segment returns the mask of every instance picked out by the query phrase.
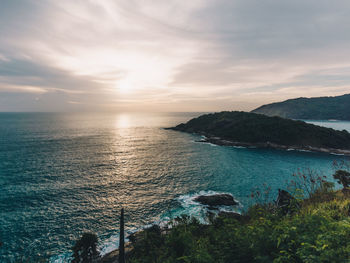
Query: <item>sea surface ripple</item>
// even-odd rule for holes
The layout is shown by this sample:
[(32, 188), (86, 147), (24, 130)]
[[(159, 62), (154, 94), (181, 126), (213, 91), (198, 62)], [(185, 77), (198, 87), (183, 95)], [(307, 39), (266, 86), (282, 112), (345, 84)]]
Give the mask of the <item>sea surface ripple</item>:
[[(242, 205), (242, 209), (250, 204), (252, 200), (248, 197), (252, 189), (266, 183), (272, 187), (272, 192), (284, 186), (292, 173), (305, 168), (315, 169), (329, 178), (332, 172), (332, 162), (345, 157), (314, 153), (212, 146), (208, 144), (195, 142), (200, 136), (162, 129), (188, 120), (200, 113), (142, 114), (123, 114), (8, 113), (0, 113), (0, 240), (3, 244), (0, 248), (0, 262), (12, 262), (21, 258), (35, 260), (45, 257), (53, 262), (66, 262), (70, 255), (70, 249), (76, 240), (84, 232), (89, 231), (97, 233), (101, 241), (101, 249), (104, 254), (117, 246), (119, 209), (124, 207), (126, 212), (126, 228), (129, 233), (155, 222), (159, 222), (184, 213), (197, 216), (203, 215), (203, 209), (192, 202), (194, 196), (199, 193), (222, 192), (232, 193)], [(325, 122), (317, 124), (350, 130), (350, 126), (348, 122)]]

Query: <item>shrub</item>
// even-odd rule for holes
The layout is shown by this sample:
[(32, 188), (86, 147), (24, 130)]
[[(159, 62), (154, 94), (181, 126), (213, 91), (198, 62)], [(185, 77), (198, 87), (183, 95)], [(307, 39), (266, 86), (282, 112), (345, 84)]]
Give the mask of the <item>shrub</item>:
[(97, 262), (97, 261), (100, 257), (100, 255), (97, 249), (98, 238), (96, 234), (90, 233), (84, 233), (82, 237), (78, 240), (76, 242), (72, 249), (73, 251), (73, 258), (72, 263), (86, 263)]
[(296, 174), (295, 172), (293, 175), (293, 179), (289, 182), (289, 187), (291, 191), (296, 199), (304, 199), (305, 197), (309, 198), (318, 191), (323, 188), (330, 185), (324, 184), (328, 181), (325, 181), (326, 177), (327, 176), (323, 176), (319, 175), (317, 171), (310, 169), (305, 169), (303, 170), (298, 170)]
[(337, 170), (335, 174), (333, 176), (334, 180), (335, 178), (339, 184), (343, 185), (343, 187), (344, 189), (350, 186), (350, 173), (344, 170)]

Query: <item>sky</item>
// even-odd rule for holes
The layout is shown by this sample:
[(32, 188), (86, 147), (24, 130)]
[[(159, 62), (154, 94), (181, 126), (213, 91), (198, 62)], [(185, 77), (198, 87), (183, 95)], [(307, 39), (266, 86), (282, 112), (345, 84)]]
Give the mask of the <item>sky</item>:
[(193, 0), (189, 1), (169, 0), (0, 0), (0, 111), (194, 111), (251, 110), (263, 104), (298, 97), (334, 96), (350, 93), (350, 0)]

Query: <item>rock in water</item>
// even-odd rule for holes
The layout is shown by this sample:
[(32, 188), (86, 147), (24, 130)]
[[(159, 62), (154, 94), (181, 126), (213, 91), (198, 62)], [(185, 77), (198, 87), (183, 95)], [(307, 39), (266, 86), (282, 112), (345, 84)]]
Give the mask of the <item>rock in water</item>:
[(231, 206), (236, 205), (239, 203), (235, 201), (232, 195), (228, 194), (216, 194), (214, 195), (202, 195), (195, 198), (194, 201), (195, 201), (204, 205), (213, 206)]

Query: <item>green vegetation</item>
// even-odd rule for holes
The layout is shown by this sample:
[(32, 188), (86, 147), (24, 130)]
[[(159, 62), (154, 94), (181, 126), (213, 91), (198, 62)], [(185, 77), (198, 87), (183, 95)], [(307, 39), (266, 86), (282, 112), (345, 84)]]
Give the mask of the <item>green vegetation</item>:
[(93, 233), (84, 233), (82, 237), (76, 243), (72, 249), (73, 251), (73, 258), (72, 263), (86, 263), (97, 262), (100, 257), (100, 255), (97, 249), (98, 239), (97, 235)]
[[(272, 203), (270, 198), (271, 188), (263, 184), (263, 190), (255, 189), (251, 194), (255, 204), (241, 214), (226, 212), (215, 216), (211, 213), (207, 213), (209, 224), (202, 224), (196, 219), (184, 215), (175, 219), (164, 228), (156, 225), (129, 236), (130, 243), (127, 243), (126, 262), (133, 263), (238, 263), (246, 262), (273, 263), (320, 263), (324, 262), (341, 263), (350, 263), (350, 191), (340, 178), (339, 183), (344, 185), (344, 190), (334, 190), (334, 183), (325, 181), (326, 177), (307, 169), (294, 174), (289, 184), (288, 191), (280, 190), (276, 201)], [(118, 251), (114, 251), (100, 260), (97, 249), (97, 236), (93, 234), (84, 234), (73, 248), (74, 256), (73, 262), (117, 262)], [(339, 174), (348, 178), (350, 163), (344, 161), (339, 163), (334, 162), (334, 168), (338, 169), (332, 177), (337, 178)]]
[(350, 173), (346, 171), (343, 170), (339, 170), (333, 175), (334, 179), (338, 180), (338, 183), (343, 185), (344, 189), (345, 189), (350, 186)]
[(345, 95), (333, 97), (305, 98), (290, 99), (286, 101), (264, 105), (251, 112), (263, 114), (270, 116), (278, 116), (286, 118), (297, 119), (302, 119), (325, 120), (331, 119), (342, 120), (350, 120), (350, 94)]
[(158, 232), (147, 231), (143, 232), (144, 238), (135, 245), (130, 262), (201, 262), (286, 262), (349, 262), (350, 254), (350, 246), (349, 242), (350, 230), (349, 207), (350, 201), (340, 197), (329, 202), (315, 203), (304, 207), (297, 213), (292, 216), (283, 217), (259, 206), (255, 206), (250, 209), (242, 222), (235, 219), (221, 217), (217, 218), (209, 225), (202, 225), (194, 219), (182, 218), (176, 226), (172, 228), (168, 235), (162, 235)]
[(193, 133), (197, 133), (211, 137), (219, 137), (226, 140), (237, 142), (254, 144), (263, 143), (273, 143), (278, 145), (300, 147), (309, 147), (341, 149), (350, 149), (350, 134), (346, 131), (339, 131), (306, 123), (302, 121), (298, 121), (276, 117), (270, 117), (260, 114), (241, 112), (219, 112), (221, 113), (208, 114), (195, 118), (185, 124), (181, 124), (171, 129)]
[[(350, 262), (350, 199), (345, 192), (332, 190), (333, 184), (325, 181), (321, 177), (308, 174), (294, 175), (293, 185), (300, 185), (303, 189), (294, 189), (294, 196), (290, 201), (290, 211), (286, 213), (275, 203), (258, 203), (251, 207), (240, 217), (220, 216), (212, 219), (209, 225), (200, 224), (196, 219), (184, 216), (175, 220), (169, 229), (161, 229), (155, 226), (139, 233), (137, 238), (131, 240), (134, 248), (130, 254), (129, 262), (138, 263), (154, 262), (165, 263), (179, 262), (204, 263), (214, 262), (218, 263), (245, 262), (286, 262), (290, 263), (297, 262), (317, 263), (322, 262)], [(305, 192), (305, 186), (310, 192)], [(307, 195), (306, 199), (300, 198)]]

